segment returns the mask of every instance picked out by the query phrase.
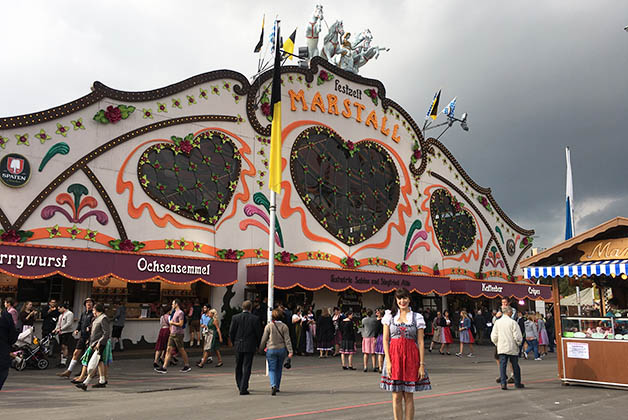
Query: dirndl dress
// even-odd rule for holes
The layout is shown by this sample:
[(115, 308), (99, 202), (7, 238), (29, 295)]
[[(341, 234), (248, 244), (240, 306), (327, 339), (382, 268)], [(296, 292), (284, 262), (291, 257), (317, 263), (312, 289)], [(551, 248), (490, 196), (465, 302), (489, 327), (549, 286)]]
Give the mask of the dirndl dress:
[[(417, 332), (419, 328), (426, 328), (422, 316), (411, 312), (410, 314), (411, 320), (410, 324), (404, 323), (397, 323), (394, 319), (390, 320), (390, 343), (389, 348), (391, 363), (391, 369), (390, 376), (387, 375), (387, 370), (386, 361), (384, 361), (380, 385), (381, 389), (394, 392), (412, 392), (430, 390), (431, 384), (426, 371), (425, 377), (420, 379), (418, 373), (420, 363), (419, 354), (419, 350), (417, 344)], [(418, 316), (421, 324), (417, 322), (416, 316)]]
[[(105, 366), (109, 366), (113, 361), (112, 348), (111, 344), (111, 340), (109, 339), (101, 352), (101, 360)], [(88, 366), (91, 357), (94, 351), (92, 347), (88, 347), (84, 353), (81, 359), (81, 366)]]
[(549, 339), (545, 325), (544, 321), (540, 320), (538, 321), (539, 333), (539, 345), (548, 345), (549, 343)]
[(441, 326), (441, 330), (440, 341), (441, 344), (452, 344), (453, 342), (453, 338), (451, 333), (451, 329), (448, 324), (447, 326)]
[(466, 344), (474, 344), (474, 340), (473, 335), (470, 329), (470, 321), (466, 323), (468, 325), (465, 325), (465, 319), (461, 320), (459, 324), (460, 328), (466, 328), (459, 332), (460, 336), (460, 342)]
[(159, 331), (157, 339), (155, 346), (155, 351), (164, 351), (167, 349), (167, 345), (170, 333), (170, 328), (168, 327), (162, 327)]
[(385, 354), (383, 346), (383, 334), (379, 334), (376, 339), (375, 350), (375, 354), (382, 355), (384, 355)]

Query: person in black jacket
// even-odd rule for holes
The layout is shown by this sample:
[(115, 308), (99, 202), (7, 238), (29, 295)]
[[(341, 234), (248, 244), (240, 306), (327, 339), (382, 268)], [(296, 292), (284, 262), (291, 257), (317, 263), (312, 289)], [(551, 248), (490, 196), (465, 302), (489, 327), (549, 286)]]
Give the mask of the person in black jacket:
[(15, 327), (12, 316), (6, 311), (2, 310), (0, 313), (0, 390), (1, 390), (7, 378), (11, 361), (9, 354), (12, 345), (17, 341), (18, 333)]
[(249, 380), (251, 372), (253, 358), (262, 337), (262, 330), (259, 318), (251, 313), (252, 305), (251, 301), (247, 300), (242, 303), (243, 312), (234, 316), (231, 321), (229, 333), (230, 338), (235, 348), (236, 354), (236, 368), (235, 375), (236, 383), (241, 395), (248, 395)]
[(84, 300), (85, 311), (81, 314), (77, 328), (74, 333), (74, 335), (79, 335), (79, 338), (76, 344), (72, 359), (69, 365), (65, 371), (61, 373), (57, 373), (57, 376), (68, 378), (71, 376), (73, 369), (80, 361), (80, 357), (87, 348), (91, 332), (91, 324), (94, 317), (93, 310), (94, 301), (89, 297)]

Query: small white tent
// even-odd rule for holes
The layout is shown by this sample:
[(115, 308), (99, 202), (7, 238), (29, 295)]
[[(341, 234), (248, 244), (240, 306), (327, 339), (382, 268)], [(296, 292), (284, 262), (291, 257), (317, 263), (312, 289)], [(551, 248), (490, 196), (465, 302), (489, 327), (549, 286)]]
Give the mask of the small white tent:
[[(594, 302), (594, 295), (593, 288), (588, 288), (580, 290), (580, 304), (584, 306), (585, 305), (593, 306)], [(561, 306), (577, 306), (577, 297), (576, 293), (562, 298), (560, 302)]]

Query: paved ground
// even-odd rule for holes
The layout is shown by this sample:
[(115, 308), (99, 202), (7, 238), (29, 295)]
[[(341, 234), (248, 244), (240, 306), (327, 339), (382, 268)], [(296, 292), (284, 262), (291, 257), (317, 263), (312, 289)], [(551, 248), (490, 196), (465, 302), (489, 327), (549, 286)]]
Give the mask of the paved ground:
[[(268, 380), (264, 375), (264, 358), (256, 355), (249, 396), (241, 396), (236, 392), (233, 376), (234, 357), (226, 354), (224, 367), (216, 368), (211, 365), (185, 374), (172, 367), (166, 376), (152, 372), (152, 360), (129, 358), (125, 351), (124, 358), (113, 363), (109, 387), (83, 392), (53, 374), (59, 371), (51, 368), (45, 371), (28, 370), (21, 372), (11, 371), (4, 389), (0, 393), (0, 411), (2, 418), (57, 419), (87, 418), (91, 420), (106, 419), (221, 419), (381, 419), (392, 418), (390, 394), (378, 389), (378, 373), (341, 370), (339, 358), (297, 357), (291, 371), (285, 371), (281, 393), (275, 397), (270, 396)], [(556, 361), (552, 354), (540, 362), (521, 360), (526, 389), (502, 391), (495, 382), (496, 366), (492, 358), (492, 347), (485, 346), (475, 350), (479, 357), (462, 359), (430, 353), (426, 361), (434, 390), (416, 394), (416, 418), (443, 419), (474, 419), (519, 418), (558, 419), (625, 418), (628, 411), (628, 395), (626, 391), (562, 385), (556, 378)], [(361, 360), (354, 366), (361, 367)]]

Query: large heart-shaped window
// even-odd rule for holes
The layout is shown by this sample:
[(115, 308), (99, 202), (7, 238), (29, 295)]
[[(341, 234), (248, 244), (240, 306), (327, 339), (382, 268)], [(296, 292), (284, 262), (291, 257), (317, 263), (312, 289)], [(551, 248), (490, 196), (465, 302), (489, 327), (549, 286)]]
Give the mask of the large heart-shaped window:
[(236, 188), (241, 166), (241, 157), (233, 141), (221, 132), (207, 131), (195, 137), (191, 134), (184, 138), (172, 137), (174, 143), (161, 143), (150, 147), (142, 153), (138, 166), (138, 176), (143, 189), (156, 202), (181, 216), (210, 225), (215, 225), (226, 209)]
[(357, 244), (368, 239), (380, 230), (392, 215), (397, 205), (400, 191), (398, 173), (392, 160), (383, 147), (372, 141), (353, 142), (344, 140), (330, 129), (319, 127), (312, 127), (301, 133), (294, 142), (291, 153), (290, 165), (293, 182), (301, 198), (317, 221), (331, 234), (347, 245)]
[(472, 246), (476, 233), (476, 228), (474, 220), (472, 216), (449, 192), (444, 189), (438, 189), (433, 192), (430, 202), (430, 208), (432, 221), (439, 244), (443, 254), (448, 256), (458, 254)]

